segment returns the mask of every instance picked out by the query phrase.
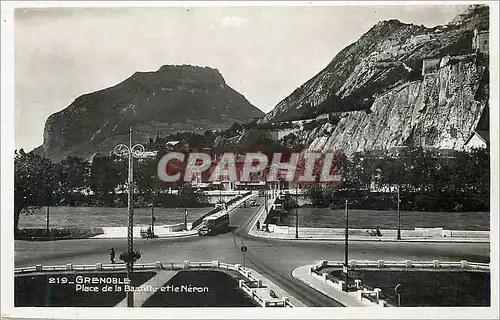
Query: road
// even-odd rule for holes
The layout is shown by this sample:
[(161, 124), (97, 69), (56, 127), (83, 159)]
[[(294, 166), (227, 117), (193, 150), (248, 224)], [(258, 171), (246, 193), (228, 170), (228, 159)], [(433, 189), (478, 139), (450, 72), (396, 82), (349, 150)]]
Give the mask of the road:
[[(291, 276), (292, 270), (299, 266), (323, 260), (344, 260), (344, 242), (307, 241), (303, 240), (281, 240), (254, 238), (247, 235), (249, 224), (258, 207), (237, 208), (231, 213), (230, 224), (231, 230), (226, 233), (213, 236), (178, 239), (135, 239), (134, 248), (142, 252), (141, 262), (158, 261), (208, 261), (217, 260), (229, 263), (243, 263), (240, 247), (244, 244), (248, 247), (246, 265), (262, 273), (308, 306), (339, 306), (338, 303), (300, 283)], [(54, 265), (62, 265), (71, 262), (75, 264), (92, 264), (109, 261), (108, 251), (113, 247), (119, 253), (126, 250), (126, 239), (85, 239), (41, 242), (15, 241), (15, 267), (30, 266), (35, 264)], [(489, 244), (423, 243), (351, 242), (349, 246), (349, 259), (424, 260), (443, 260), (458, 261), (463, 259), (480, 262), (489, 262)], [(258, 199), (259, 203), (263, 203), (263, 199)]]

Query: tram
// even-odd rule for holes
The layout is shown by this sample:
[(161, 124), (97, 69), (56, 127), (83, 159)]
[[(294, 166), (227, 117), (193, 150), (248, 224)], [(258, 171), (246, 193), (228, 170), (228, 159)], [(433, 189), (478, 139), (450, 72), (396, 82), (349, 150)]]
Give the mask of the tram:
[(199, 235), (207, 235), (216, 234), (220, 232), (228, 229), (229, 225), (229, 215), (224, 209), (214, 214), (204, 218), (202, 221), (201, 226), (198, 230)]

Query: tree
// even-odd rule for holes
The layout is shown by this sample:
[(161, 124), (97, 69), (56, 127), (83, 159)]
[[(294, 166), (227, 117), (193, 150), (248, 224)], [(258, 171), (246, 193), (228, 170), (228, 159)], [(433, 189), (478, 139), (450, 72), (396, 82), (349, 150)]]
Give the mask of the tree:
[(56, 171), (56, 178), (59, 182), (59, 186), (58, 193), (61, 198), (70, 201), (71, 196), (74, 192), (79, 190), (88, 186), (90, 175), (90, 164), (82, 158), (74, 157), (68, 157), (64, 159), (59, 163), (55, 165)]
[(326, 200), (324, 192), (324, 188), (318, 185), (312, 185), (311, 187), (307, 189), (306, 194), (308, 198), (309, 198), (314, 206), (320, 206), (324, 205), (324, 201)]
[(143, 159), (137, 163), (134, 168), (134, 182), (136, 183), (139, 193), (145, 194), (149, 194), (153, 191), (157, 189), (157, 185), (158, 181), (157, 176), (157, 163), (156, 159)]
[(299, 143), (299, 139), (296, 134), (292, 133), (290, 133), (282, 138), (281, 140), (281, 144), (282, 148), (290, 150), (294, 152), (299, 151), (303, 149), (303, 146)]
[(177, 194), (178, 203), (182, 206), (196, 206), (204, 205), (209, 202), (208, 201), (206, 196), (203, 192), (195, 190), (190, 186), (185, 186), (180, 189), (178, 195)]
[(89, 186), (95, 194), (100, 196), (110, 204), (111, 202), (109, 196), (115, 195), (115, 188), (121, 184), (125, 184), (127, 182), (128, 168), (128, 158), (106, 157), (94, 157), (91, 167)]
[(24, 212), (26, 213), (33, 212), (33, 208), (39, 208), (44, 205), (47, 205), (55, 186), (55, 175), (53, 163), (48, 159), (42, 157), (34, 153), (26, 153), (21, 149), (15, 152), (14, 165), (14, 231), (18, 231), (18, 226), (20, 214)]

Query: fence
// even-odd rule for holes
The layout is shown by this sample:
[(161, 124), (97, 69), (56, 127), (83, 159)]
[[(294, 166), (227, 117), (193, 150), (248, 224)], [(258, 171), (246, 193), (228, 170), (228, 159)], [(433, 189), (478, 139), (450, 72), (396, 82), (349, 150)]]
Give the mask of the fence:
[[(256, 289), (263, 288), (262, 280), (252, 274), (252, 271), (242, 267), (238, 264), (232, 264), (216, 261), (208, 261), (194, 262), (190, 261), (176, 262), (167, 262), (155, 261), (157, 262), (139, 263), (134, 264), (134, 270), (148, 271), (161, 270), (184, 270), (192, 268), (217, 268), (235, 271), (245, 279), (239, 281), (239, 287), (244, 291), (255, 301), (263, 307), (294, 307), (290, 302), (288, 297), (277, 298), (270, 300), (260, 295)], [(55, 266), (47, 266), (39, 265), (28, 267), (15, 268), (14, 272), (16, 277), (33, 273), (46, 272), (88, 271), (126, 271), (126, 264), (122, 263), (118, 264), (107, 264), (97, 263), (93, 265), (76, 265), (70, 264)]]
[[(413, 261), (409, 260), (399, 261), (389, 261), (379, 260), (375, 261), (367, 260), (349, 260), (348, 264), (350, 268), (355, 270), (364, 269), (391, 269), (406, 270), (413, 269), (434, 271), (438, 270), (455, 271), (490, 272), (490, 264), (471, 262), (464, 260), (453, 262), (435, 260), (429, 261)], [(339, 261), (329, 261), (325, 260), (310, 268), (309, 273), (342, 292), (347, 284), (342, 280), (337, 279), (326, 272), (320, 271), (327, 268), (343, 268), (345, 262)], [(383, 296), (380, 288), (374, 288), (372, 289), (362, 285), (361, 279), (355, 279), (356, 295), (361, 302), (376, 304), (381, 307), (385, 307), (389, 306)]]

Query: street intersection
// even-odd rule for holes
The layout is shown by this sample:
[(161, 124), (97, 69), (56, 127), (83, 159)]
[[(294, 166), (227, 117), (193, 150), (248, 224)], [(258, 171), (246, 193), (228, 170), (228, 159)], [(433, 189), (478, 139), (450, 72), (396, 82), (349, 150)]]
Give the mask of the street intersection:
[[(344, 256), (344, 242), (338, 241), (288, 240), (252, 237), (248, 232), (260, 207), (235, 208), (230, 217), (230, 231), (214, 236), (177, 238), (173, 239), (164, 238), (156, 239), (136, 239), (133, 246), (143, 254), (139, 262), (163, 261), (168, 262), (197, 261), (210, 261), (217, 260), (228, 263), (243, 263), (243, 257), (240, 248), (244, 245), (248, 248), (245, 259), (246, 265), (264, 275), (308, 306), (340, 306), (337, 302), (312, 289), (293, 278), (292, 271), (298, 267), (324, 260), (342, 260)], [(457, 261), (464, 260), (489, 263), (489, 243), (471, 243), (371, 242), (364, 242), (353, 242), (349, 244), (349, 258), (360, 260), (426, 260)], [(51, 265), (108, 263), (109, 259), (109, 249), (114, 248), (118, 253), (125, 251), (127, 244), (125, 239), (85, 239), (79, 240), (44, 241), (40, 242), (15, 241), (15, 267), (32, 266), (36, 264)], [(258, 203), (263, 205), (263, 198), (258, 198)]]

